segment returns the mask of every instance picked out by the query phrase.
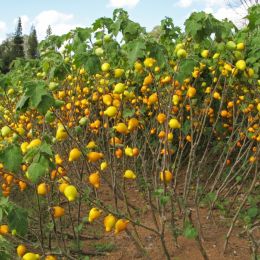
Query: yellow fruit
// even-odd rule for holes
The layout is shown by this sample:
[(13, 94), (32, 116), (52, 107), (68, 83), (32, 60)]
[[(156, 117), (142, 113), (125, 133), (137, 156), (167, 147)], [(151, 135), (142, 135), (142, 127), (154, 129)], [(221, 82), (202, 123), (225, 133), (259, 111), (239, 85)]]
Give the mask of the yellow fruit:
[(244, 60), (240, 60), (236, 62), (236, 68), (239, 70), (244, 71), (246, 68), (246, 62)]
[(173, 179), (173, 175), (170, 171), (166, 170), (165, 171), (160, 173), (160, 180), (165, 182), (169, 182)]
[(158, 101), (158, 97), (157, 93), (154, 93), (150, 95), (148, 99), (148, 104), (151, 104), (149, 105), (156, 103)]
[(99, 188), (100, 186), (100, 174), (97, 172), (90, 174), (89, 179), (90, 184), (94, 186), (95, 188)]
[(20, 258), (21, 257), (25, 254), (27, 250), (25, 246), (26, 245), (18, 245), (17, 250), (16, 248), (17, 254)]
[(4, 235), (8, 233), (9, 232), (9, 228), (8, 225), (0, 225), (0, 235)]
[(119, 219), (115, 224), (115, 234), (117, 234), (125, 230), (126, 229), (129, 222), (128, 220), (123, 219)]
[(157, 121), (161, 124), (163, 124), (164, 123), (166, 119), (166, 115), (162, 113), (159, 113), (157, 116)]
[(97, 147), (96, 143), (94, 141), (90, 141), (86, 146), (86, 148), (91, 149), (95, 148), (96, 147)]
[(183, 49), (182, 48), (178, 50), (177, 53), (177, 57), (180, 58), (186, 58), (187, 56), (187, 52)]
[(107, 94), (103, 95), (102, 99), (104, 104), (108, 106), (110, 106), (112, 103), (112, 99), (111, 95)]
[(179, 96), (177, 95), (173, 95), (172, 99), (172, 103), (176, 106), (178, 105), (179, 101)]
[(142, 64), (139, 62), (135, 62), (134, 67), (136, 72), (141, 72), (143, 69)]
[(63, 208), (59, 206), (55, 206), (51, 209), (53, 209), (53, 214), (54, 218), (58, 218), (62, 217), (65, 213), (65, 212), (64, 208)]
[(49, 189), (48, 185), (46, 183), (42, 183), (38, 185), (37, 188), (37, 193), (38, 195), (42, 195), (43, 196), (47, 194)]
[(29, 150), (29, 149), (37, 147), (41, 145), (41, 140), (39, 139), (36, 139), (32, 140), (29, 144), (26, 149)]
[(192, 87), (189, 87), (187, 92), (187, 96), (190, 98), (194, 97), (196, 94), (196, 88)]
[(156, 62), (156, 60), (152, 58), (146, 58), (144, 61), (145, 68), (146, 67), (150, 68), (153, 67)]
[(75, 148), (71, 150), (69, 156), (69, 162), (75, 161), (79, 159), (82, 154), (80, 150), (77, 148)]
[(106, 169), (107, 169), (108, 165), (109, 164), (105, 161), (106, 162), (102, 162), (100, 165), (100, 168), (102, 171)]
[(153, 83), (153, 78), (152, 74), (150, 74), (144, 78), (143, 85), (146, 85), (147, 86)]
[(108, 63), (103, 63), (101, 66), (101, 70), (104, 72), (108, 72), (110, 69), (110, 64)]
[(258, 103), (257, 108), (257, 109), (260, 114), (260, 103)]
[(121, 138), (120, 140), (118, 137), (112, 137), (109, 142), (110, 145), (114, 145), (115, 143), (115, 145), (120, 144), (122, 144)]
[(55, 162), (57, 165), (61, 165), (63, 162), (63, 161), (58, 153), (57, 155), (56, 153), (55, 158)]
[(117, 108), (114, 106), (109, 106), (104, 112), (104, 114), (108, 116), (109, 117), (114, 117), (117, 113)]
[(215, 99), (216, 99), (220, 100), (221, 98), (220, 94), (218, 92), (214, 92), (213, 97)]
[(131, 170), (126, 170), (123, 177), (127, 179), (136, 179), (136, 177), (135, 173)]
[(76, 187), (72, 185), (68, 185), (64, 190), (64, 193), (65, 197), (69, 200), (67, 201), (73, 201), (77, 198), (78, 194)]
[(169, 124), (170, 128), (174, 129), (178, 129), (181, 128), (181, 124), (179, 122), (176, 118), (172, 118), (169, 122)]
[(102, 158), (103, 158), (103, 154), (98, 152), (89, 152), (87, 155), (88, 161), (91, 162), (95, 162)]
[(123, 83), (117, 83), (114, 88), (113, 93), (118, 94), (122, 94), (124, 91), (126, 87)]
[(20, 147), (23, 154), (25, 154), (27, 152), (27, 148), (29, 144), (28, 142), (23, 142)]
[(40, 259), (40, 255), (39, 254), (31, 253), (26, 253), (22, 258), (22, 260), (36, 260)]
[(128, 130), (131, 131), (135, 130), (138, 126), (139, 125), (139, 121), (135, 118), (131, 118), (128, 122)]
[(220, 53), (215, 53), (212, 58), (214, 59), (218, 59), (220, 55)]
[(116, 131), (122, 134), (127, 134), (128, 132), (128, 127), (123, 123), (119, 123), (115, 126), (113, 127), (117, 130)]
[(245, 49), (245, 44), (243, 43), (238, 43), (236, 46), (237, 50), (241, 50), (240, 51)]
[(124, 73), (124, 69), (118, 68), (114, 70), (114, 74), (115, 78), (117, 78), (121, 77)]
[(69, 184), (65, 182), (63, 184), (62, 182), (59, 186), (59, 191), (62, 193), (64, 193), (64, 190), (67, 189), (65, 188), (69, 186)]
[(204, 50), (201, 52), (201, 56), (204, 58), (208, 58), (209, 54), (209, 50)]
[(104, 219), (104, 224), (105, 230), (106, 232), (110, 232), (115, 225), (116, 221), (116, 218), (111, 214), (107, 215)]
[(68, 134), (65, 129), (63, 125), (59, 125), (56, 133), (56, 139), (59, 141), (64, 141), (66, 138), (67, 140)]
[(91, 223), (101, 215), (102, 211), (102, 210), (99, 209), (94, 207), (95, 208), (92, 208), (89, 212), (88, 221)]
[(132, 157), (133, 155), (133, 149), (128, 146), (125, 148), (125, 154), (128, 156)]

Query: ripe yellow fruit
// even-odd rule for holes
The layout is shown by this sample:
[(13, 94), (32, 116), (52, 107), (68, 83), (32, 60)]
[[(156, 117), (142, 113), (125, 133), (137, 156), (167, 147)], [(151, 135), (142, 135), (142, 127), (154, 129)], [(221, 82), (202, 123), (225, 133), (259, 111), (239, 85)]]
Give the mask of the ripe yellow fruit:
[(57, 257), (50, 255), (49, 255), (45, 257), (45, 260), (57, 260)]
[(90, 141), (86, 146), (86, 148), (91, 149), (95, 148), (96, 147), (97, 147), (96, 143), (94, 141)]
[(220, 100), (221, 98), (221, 97), (220, 93), (216, 92), (214, 92), (213, 97), (215, 99)]
[(109, 164), (105, 161), (100, 164), (100, 168), (102, 171), (106, 169), (107, 169), (108, 165)]
[(181, 128), (181, 124), (179, 122), (176, 118), (172, 118), (169, 122), (169, 124), (170, 128), (174, 129), (178, 129)]
[(27, 250), (25, 246), (26, 245), (18, 245), (16, 251), (18, 256), (21, 257), (25, 254)]
[(127, 128), (126, 124), (122, 123), (119, 123), (115, 126), (113, 127), (117, 130), (116, 131), (122, 134), (127, 134), (128, 132), (128, 126)]
[(129, 220), (121, 219), (119, 219), (115, 224), (115, 234), (117, 234), (125, 230), (126, 229), (129, 222)]
[(127, 179), (136, 179), (136, 177), (135, 173), (131, 170), (126, 170), (123, 177)]
[(179, 96), (177, 95), (173, 95), (172, 99), (172, 103), (176, 106), (178, 105), (179, 101)]
[(99, 188), (100, 186), (100, 176), (99, 172), (95, 172), (95, 173), (90, 174), (89, 179), (90, 184), (94, 186), (95, 188)]
[(166, 115), (163, 113), (159, 113), (157, 116), (157, 121), (161, 124), (163, 124), (164, 123), (166, 119)]
[(134, 156), (133, 155), (133, 149), (128, 146), (125, 148), (125, 154), (130, 157)]
[(146, 67), (150, 68), (153, 67), (156, 62), (156, 60), (152, 58), (146, 58), (144, 61), (145, 68)]
[(27, 152), (27, 148), (29, 144), (28, 142), (23, 142), (20, 147), (23, 154), (25, 154)]
[(87, 155), (88, 161), (91, 162), (95, 162), (102, 158), (103, 158), (103, 154), (98, 152), (89, 152)]
[(72, 185), (68, 185), (64, 190), (64, 193), (65, 197), (69, 200), (67, 201), (73, 201), (77, 198), (78, 194), (76, 187)]
[(125, 91), (126, 85), (122, 83), (117, 83), (114, 88), (113, 93), (116, 94), (121, 94)]
[(258, 103), (257, 108), (257, 109), (260, 114), (260, 103)]
[(22, 258), (22, 260), (36, 260), (40, 259), (40, 255), (39, 254), (31, 253), (26, 253)]
[(103, 63), (101, 66), (101, 70), (104, 72), (108, 72), (110, 69), (110, 64), (108, 63)]
[(115, 217), (111, 214), (107, 215), (104, 219), (104, 224), (105, 230), (106, 232), (110, 232), (115, 225), (116, 221), (116, 217)]
[(82, 154), (80, 150), (77, 148), (75, 148), (71, 150), (69, 156), (69, 162), (75, 161), (79, 159)]
[(134, 67), (136, 72), (141, 72), (143, 69), (143, 67), (141, 63), (139, 62), (135, 62)]
[(160, 172), (160, 180), (166, 182), (166, 183), (170, 182), (173, 178), (173, 175), (170, 171), (166, 170), (164, 172)]
[(55, 157), (55, 162), (57, 165), (61, 165), (63, 162), (63, 161), (59, 154), (56, 154)]
[(37, 194), (40, 195), (44, 196), (45, 195), (48, 193), (49, 189), (48, 185), (46, 183), (42, 183), (38, 185), (37, 188)]
[(196, 94), (196, 88), (192, 87), (189, 87), (187, 92), (187, 96), (190, 98), (194, 97)]
[(56, 135), (56, 139), (59, 141), (63, 141), (68, 138), (68, 134), (65, 129), (63, 125), (59, 125), (57, 129)]
[(147, 86), (153, 83), (153, 78), (152, 74), (150, 74), (144, 78), (143, 85), (146, 85)]
[(91, 223), (101, 215), (102, 211), (102, 210), (99, 209), (95, 207), (93, 208), (89, 211), (88, 221)]
[(63, 184), (62, 182), (59, 186), (59, 191), (62, 193), (64, 193), (64, 190), (67, 189), (65, 188), (69, 186), (69, 184), (65, 182)]
[(63, 216), (64, 216), (65, 212), (65, 209), (59, 206), (55, 206), (51, 209), (53, 209), (53, 214), (54, 218), (59, 218)]
[(187, 53), (186, 50), (185, 50), (181, 48), (181, 50), (180, 48), (177, 52), (177, 57), (180, 58), (186, 58), (187, 57)]
[(8, 233), (9, 232), (9, 228), (8, 225), (3, 224), (5, 225), (0, 225), (0, 235), (4, 235)]
[(154, 93), (150, 95), (148, 99), (148, 104), (151, 104), (149, 105), (156, 103), (158, 101), (158, 97), (157, 93)]
[(133, 131), (134, 130), (138, 127), (139, 123), (138, 119), (134, 118), (131, 118), (128, 122), (128, 129), (129, 131)]
[(114, 74), (115, 78), (117, 78), (121, 77), (124, 73), (124, 69), (118, 68), (114, 70)]
[(102, 99), (104, 104), (108, 106), (110, 106), (112, 103), (112, 99), (111, 95), (107, 94), (103, 95)]
[(245, 44), (243, 43), (238, 43), (236, 46), (237, 50), (241, 50), (240, 51), (245, 49)]
[(109, 106), (104, 112), (104, 114), (108, 116), (109, 117), (114, 117), (117, 113), (117, 108), (114, 106)]
[(208, 58), (209, 54), (209, 50), (204, 50), (201, 52), (201, 56), (204, 58)]
[(236, 68), (239, 70), (244, 71), (246, 68), (246, 62), (244, 60), (240, 60), (236, 62)]
[(26, 149), (29, 150), (29, 149), (37, 147), (41, 145), (41, 140), (39, 139), (36, 139), (32, 140), (29, 144)]

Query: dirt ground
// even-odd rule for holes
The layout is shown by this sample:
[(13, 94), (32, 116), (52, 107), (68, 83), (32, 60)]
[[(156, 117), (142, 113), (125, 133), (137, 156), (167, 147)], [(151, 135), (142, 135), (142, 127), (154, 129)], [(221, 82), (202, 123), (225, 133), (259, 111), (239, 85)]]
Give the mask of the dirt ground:
[[(101, 237), (99, 240), (84, 241), (84, 248), (100, 252), (104, 255), (91, 256), (90, 259), (94, 259), (99, 260), (103, 259), (114, 260), (149, 259), (158, 260), (166, 259), (162, 249), (160, 239), (153, 233), (143, 228), (136, 227), (142, 241), (143, 245), (147, 251), (148, 255), (147, 257), (142, 256), (139, 252), (129, 236), (126, 232), (122, 232), (116, 236), (111, 232), (106, 234), (102, 228), (102, 219), (93, 224), (87, 226), (87, 230), (93, 235)], [(229, 221), (220, 216), (217, 212), (214, 212), (214, 221), (208, 218), (208, 213), (207, 209), (201, 208), (200, 211), (201, 223), (203, 227), (203, 234), (204, 238), (203, 245), (210, 260), (250, 260), (251, 258), (249, 241), (245, 237), (239, 236), (243, 228), (235, 227), (234, 229), (227, 249), (225, 255), (223, 255), (224, 240), (229, 228)], [(170, 253), (171, 259), (176, 260), (204, 260), (203, 259), (196, 241), (192, 239), (188, 239), (182, 236), (178, 236), (178, 248), (174, 243), (170, 231), (166, 229), (166, 241), (168, 249)], [(139, 207), (143, 204), (141, 199), (135, 187), (128, 186), (128, 194), (131, 202)], [(110, 189), (103, 186), (100, 190), (99, 197), (107, 204), (113, 205), (113, 202)], [(145, 210), (140, 218), (142, 223), (150, 227), (155, 227), (149, 210)], [(133, 231), (133, 226), (129, 223), (129, 230)], [(122, 202), (119, 207), (123, 207)], [(196, 224), (196, 219), (194, 219), (194, 223)]]

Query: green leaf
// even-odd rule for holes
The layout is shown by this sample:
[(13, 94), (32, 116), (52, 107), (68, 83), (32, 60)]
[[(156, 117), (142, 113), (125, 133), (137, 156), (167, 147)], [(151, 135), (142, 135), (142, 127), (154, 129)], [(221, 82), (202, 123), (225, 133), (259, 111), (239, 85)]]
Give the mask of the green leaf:
[(8, 224), (10, 228), (11, 229), (15, 229), (19, 235), (23, 236), (27, 233), (28, 225), (28, 214), (26, 210), (21, 208), (14, 208), (9, 212), (8, 217)]
[(249, 208), (247, 212), (247, 213), (249, 217), (254, 218), (258, 215), (258, 208), (254, 207), (250, 208)]
[(128, 64), (129, 62), (130, 66), (133, 66), (134, 62), (139, 58), (143, 58), (145, 55), (146, 46), (144, 41), (140, 39), (136, 39), (128, 43), (126, 46), (128, 60)]
[(135, 111), (136, 110), (127, 108), (123, 110), (123, 118), (125, 118), (132, 117), (135, 113)]
[(15, 145), (11, 145), (1, 152), (0, 156), (0, 160), (3, 164), (5, 169), (7, 169), (7, 170), (15, 173), (16, 172), (20, 169), (20, 166), (22, 162), (22, 154), (19, 146)]
[(28, 171), (28, 177), (33, 183), (37, 183), (40, 178), (45, 175), (48, 171), (48, 167), (46, 167), (46, 163), (44, 164), (41, 162), (34, 162), (29, 166)]
[(189, 224), (184, 228), (183, 234), (186, 238), (191, 239), (195, 239), (197, 237), (198, 233), (196, 229)]
[(184, 59), (186, 60), (182, 60), (179, 65), (179, 69), (177, 74), (175, 78), (181, 83), (183, 83), (184, 79), (185, 79), (191, 76), (191, 72), (192, 73), (195, 66), (196, 66), (197, 62), (192, 59)]

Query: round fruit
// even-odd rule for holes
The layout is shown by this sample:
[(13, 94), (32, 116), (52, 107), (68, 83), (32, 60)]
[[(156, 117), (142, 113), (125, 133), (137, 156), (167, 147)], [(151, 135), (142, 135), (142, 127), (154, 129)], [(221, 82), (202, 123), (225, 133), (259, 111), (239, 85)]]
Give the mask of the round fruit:
[(236, 68), (242, 71), (244, 71), (246, 68), (246, 62), (244, 60), (240, 60), (236, 62)]
[(183, 49), (179, 49), (177, 52), (177, 57), (180, 58), (186, 58), (187, 56), (187, 52)]
[(110, 69), (110, 64), (108, 63), (103, 63), (101, 67), (101, 70), (104, 72), (108, 72)]

